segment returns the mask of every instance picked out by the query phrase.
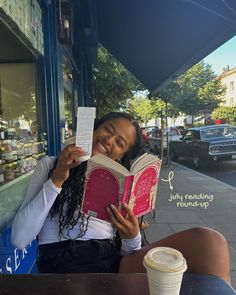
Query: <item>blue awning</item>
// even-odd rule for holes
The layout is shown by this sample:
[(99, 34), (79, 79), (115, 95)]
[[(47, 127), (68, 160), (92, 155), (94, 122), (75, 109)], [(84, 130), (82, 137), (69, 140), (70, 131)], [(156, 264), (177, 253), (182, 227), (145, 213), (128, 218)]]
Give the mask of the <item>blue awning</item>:
[(165, 85), (171, 79), (173, 79), (201, 60), (236, 34), (236, 0), (179, 0), (96, 0), (97, 10), (98, 34), (99, 42), (112, 54), (135, 76), (154, 94), (161, 87)]

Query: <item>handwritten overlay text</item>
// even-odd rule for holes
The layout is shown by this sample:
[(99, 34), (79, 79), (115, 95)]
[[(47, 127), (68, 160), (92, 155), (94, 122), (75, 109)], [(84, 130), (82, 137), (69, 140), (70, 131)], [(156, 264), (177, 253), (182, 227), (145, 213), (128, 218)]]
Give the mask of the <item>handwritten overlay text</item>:
[(210, 202), (212, 202), (214, 198), (214, 196), (203, 193), (197, 194), (181, 194), (177, 193), (173, 194), (171, 192), (168, 201), (172, 202), (175, 201), (177, 207), (199, 207), (205, 209), (210, 205)]
[[(214, 195), (212, 194), (201, 193), (195, 194), (190, 194), (186, 193), (186, 194), (181, 193), (183, 194), (176, 192), (178, 193), (170, 193), (168, 200), (170, 202), (175, 202), (177, 207), (181, 208), (194, 207), (198, 207), (203, 209), (207, 209), (208, 208), (210, 204), (214, 199)], [(162, 181), (167, 182), (168, 182), (170, 190), (173, 191), (174, 189), (172, 182), (172, 181), (174, 177), (174, 172), (170, 171), (167, 179), (161, 179)]]

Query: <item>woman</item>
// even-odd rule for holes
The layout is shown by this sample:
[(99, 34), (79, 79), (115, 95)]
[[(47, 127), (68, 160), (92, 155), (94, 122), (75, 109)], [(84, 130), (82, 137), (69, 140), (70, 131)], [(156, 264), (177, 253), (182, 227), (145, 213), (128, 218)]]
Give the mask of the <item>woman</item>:
[[(129, 208), (125, 207), (129, 217), (125, 220), (113, 206), (107, 208), (113, 224), (80, 214), (80, 207), (82, 199), (86, 163), (80, 163), (79, 158), (84, 155), (84, 151), (72, 144), (65, 147), (58, 158), (52, 157), (45, 157), (39, 163), (32, 176), (25, 199), (15, 218), (12, 229), (12, 241), (17, 247), (23, 249), (38, 235), (38, 264), (40, 272), (117, 272), (121, 257), (141, 248), (141, 239), (138, 222)], [(142, 147), (142, 140), (140, 128), (136, 121), (129, 114), (117, 113), (111, 113), (96, 122), (94, 130), (92, 154), (101, 153), (119, 162), (129, 169), (131, 161), (141, 153)], [(119, 233), (122, 240), (121, 255), (113, 241), (115, 236), (115, 226)], [(78, 252), (78, 260), (74, 259)]]
[[(230, 284), (230, 274), (228, 246), (223, 236), (216, 231), (204, 228), (197, 228), (178, 233), (156, 243), (141, 248), (141, 236), (139, 230), (138, 220), (127, 206), (123, 206), (128, 215), (127, 219), (123, 218), (112, 204), (107, 210), (111, 219), (110, 223), (80, 214), (80, 209), (82, 197), (86, 163), (80, 163), (79, 158), (85, 152), (74, 145), (67, 145), (58, 158), (52, 157), (46, 157), (40, 161), (31, 179), (26, 197), (14, 220), (12, 231), (12, 241), (15, 246), (22, 249), (38, 235), (38, 262), (39, 272), (63, 273), (94, 272), (145, 272), (142, 262), (143, 257), (150, 248), (157, 246), (166, 246), (175, 248), (181, 251), (186, 258), (189, 272), (217, 276)], [(127, 168), (131, 167), (130, 162), (142, 152), (142, 135), (138, 124), (130, 115), (123, 113), (110, 113), (95, 123), (92, 154), (101, 153), (119, 162)], [(117, 249), (114, 239), (116, 229), (120, 235), (122, 242), (121, 251)]]

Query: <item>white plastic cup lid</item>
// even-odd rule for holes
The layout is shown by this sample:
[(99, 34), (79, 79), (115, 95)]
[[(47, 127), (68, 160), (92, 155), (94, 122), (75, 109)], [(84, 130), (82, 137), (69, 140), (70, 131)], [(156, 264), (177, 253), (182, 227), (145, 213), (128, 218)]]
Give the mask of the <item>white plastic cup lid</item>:
[(146, 268), (149, 267), (155, 270), (166, 272), (182, 272), (186, 271), (187, 267), (186, 261), (183, 256), (181, 252), (175, 249), (167, 247), (157, 247), (152, 249), (145, 255), (143, 263)]

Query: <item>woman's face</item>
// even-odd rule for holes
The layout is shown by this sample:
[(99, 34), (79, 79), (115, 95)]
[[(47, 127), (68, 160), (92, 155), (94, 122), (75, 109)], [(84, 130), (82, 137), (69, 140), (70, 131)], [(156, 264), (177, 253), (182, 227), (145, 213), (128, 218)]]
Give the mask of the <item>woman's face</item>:
[(100, 153), (114, 160), (120, 160), (124, 154), (134, 145), (136, 138), (136, 132), (134, 127), (130, 121), (124, 118), (120, 118), (118, 119), (112, 119), (102, 124), (99, 128), (94, 131), (93, 140), (93, 145), (92, 154), (94, 155)]

